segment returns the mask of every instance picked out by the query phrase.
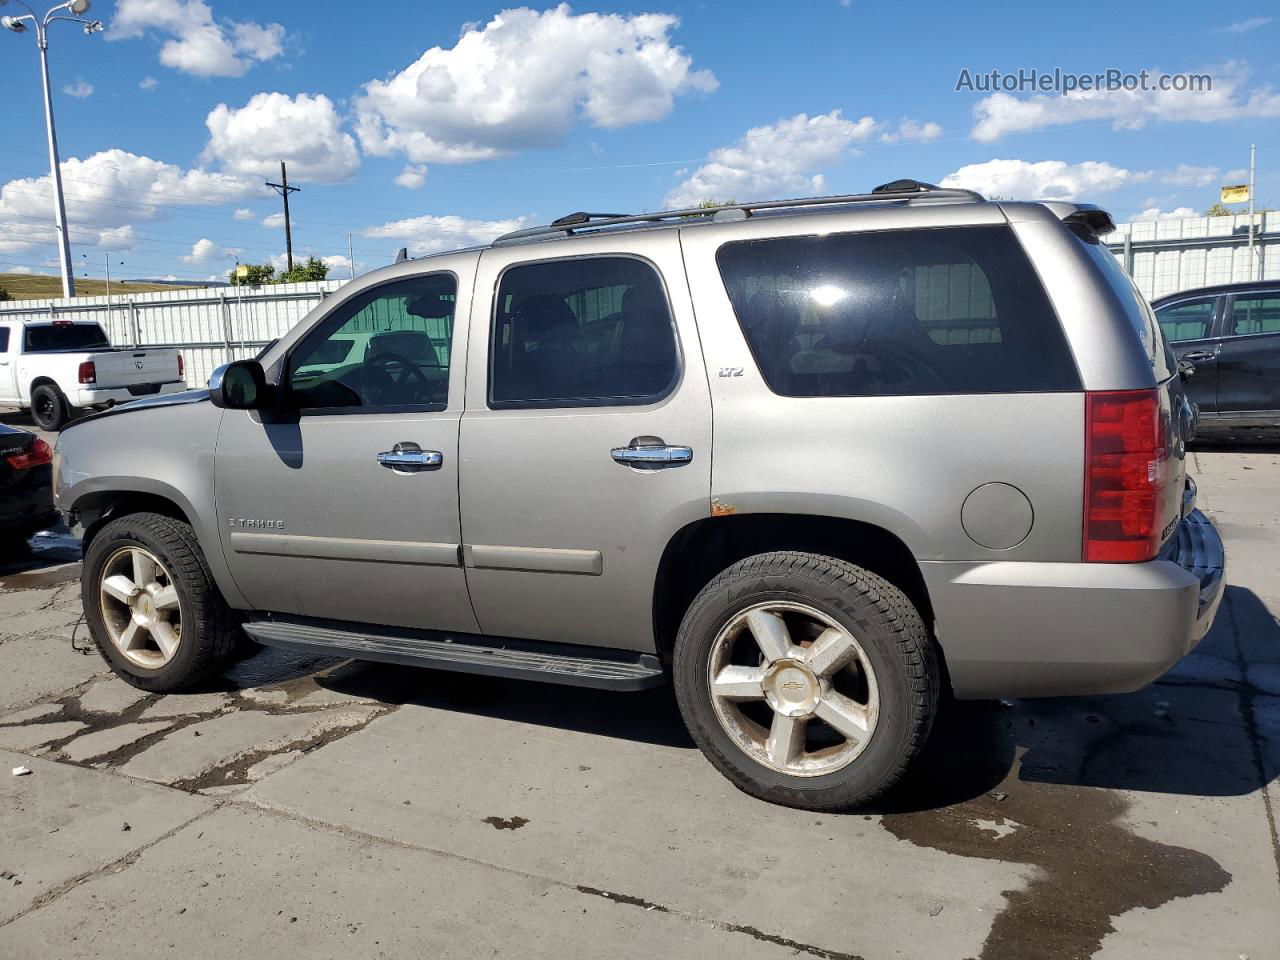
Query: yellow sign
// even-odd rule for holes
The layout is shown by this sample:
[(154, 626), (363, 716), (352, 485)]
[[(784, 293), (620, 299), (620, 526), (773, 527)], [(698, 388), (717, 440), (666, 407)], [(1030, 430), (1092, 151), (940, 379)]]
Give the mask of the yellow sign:
[(249, 273), (247, 265), (242, 264), (237, 266), (236, 273), (237, 278), (242, 279), (247, 278)]
[(1234, 185), (1232, 186), (1222, 186), (1220, 193), (1220, 198), (1222, 203), (1240, 203), (1247, 202), (1250, 198), (1248, 185)]

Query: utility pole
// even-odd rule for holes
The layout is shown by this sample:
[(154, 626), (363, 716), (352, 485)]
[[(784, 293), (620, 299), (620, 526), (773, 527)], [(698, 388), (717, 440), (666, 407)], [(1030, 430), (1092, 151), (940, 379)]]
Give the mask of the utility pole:
[[(54, 208), (56, 240), (58, 244), (64, 298), (74, 297), (75, 291), (59, 157), (54, 122), (47, 52), (48, 46), (47, 29), (54, 20), (65, 20), (81, 24), (87, 36), (103, 30), (102, 22), (85, 20), (82, 16), (90, 8), (90, 0), (68, 0), (53, 7), (41, 18), (22, 0), (16, 1), (27, 11), (24, 15), (0, 17), (0, 26), (17, 33), (26, 32), (28, 22), (33, 26), (40, 57), (51, 179), (55, 200)], [(73, 16), (64, 16), (67, 11)]]
[(350, 274), (350, 279), (354, 280), (356, 276), (354, 265), (354, 260), (352, 234), (348, 233), (349, 262)]
[(267, 186), (274, 189), (283, 199), (283, 206), (286, 241), (287, 270), (292, 272), (293, 268), (290, 215), (289, 210), (289, 195), (294, 192), (298, 192), (301, 188), (293, 187), (288, 184), (285, 160), (280, 162), (281, 172), (281, 183), (266, 182)]
[(1249, 226), (1248, 243), (1250, 270), (1250, 274), (1256, 274), (1256, 279), (1262, 280), (1262, 272), (1260, 268), (1260, 258), (1256, 258), (1255, 245), (1255, 203), (1256, 145), (1251, 145), (1250, 156), (1249, 185)]

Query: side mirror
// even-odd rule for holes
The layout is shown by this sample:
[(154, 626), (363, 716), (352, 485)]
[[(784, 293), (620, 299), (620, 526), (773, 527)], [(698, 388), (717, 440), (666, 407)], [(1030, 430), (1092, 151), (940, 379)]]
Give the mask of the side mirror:
[(1178, 363), (1178, 371), (1180, 379), (1184, 382), (1188, 382), (1195, 373), (1195, 366), (1190, 360), (1180, 360)]
[(256, 360), (242, 360), (217, 367), (209, 381), (209, 394), (211, 402), (218, 407), (228, 409), (261, 409), (267, 406), (269, 389), (263, 369)]

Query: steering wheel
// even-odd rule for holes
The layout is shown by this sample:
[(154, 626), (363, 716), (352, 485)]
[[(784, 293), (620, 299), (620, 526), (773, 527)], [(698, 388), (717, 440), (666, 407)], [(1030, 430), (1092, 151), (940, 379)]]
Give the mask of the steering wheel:
[[(368, 387), (378, 405), (383, 405), (394, 398), (387, 396), (387, 388), (392, 385), (399, 386), (405, 384), (410, 376), (416, 377), (424, 387), (428, 387), (428, 381), (423, 371), (419, 365), (403, 355), (388, 351), (382, 351), (364, 358), (363, 365), (366, 369), (378, 369), (385, 381), (381, 383), (368, 383)], [(388, 368), (389, 363), (399, 363), (404, 371), (398, 381), (393, 379)]]

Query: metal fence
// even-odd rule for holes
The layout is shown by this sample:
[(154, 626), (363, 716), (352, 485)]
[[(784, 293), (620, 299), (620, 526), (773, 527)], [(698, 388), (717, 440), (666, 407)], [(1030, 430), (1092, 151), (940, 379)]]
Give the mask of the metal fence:
[[(340, 280), (246, 288), (203, 288), (132, 294), (125, 288), (112, 296), (6, 302), (0, 304), (0, 320), (49, 318), (100, 321), (115, 345), (180, 348), (186, 358), (188, 383), (203, 384), (215, 367), (230, 360), (253, 356), (266, 344), (283, 334), (340, 285)], [(1257, 214), (1259, 232), (1254, 253), (1248, 251), (1247, 216), (1202, 218), (1119, 224), (1107, 243), (1148, 298), (1205, 285), (1257, 279), (1280, 279), (1280, 213)]]
[(339, 280), (242, 288), (204, 288), (106, 296), (5, 302), (0, 304), (0, 319), (24, 320), (51, 319), (94, 321), (101, 323), (113, 344), (122, 346), (178, 348), (184, 354), (188, 384), (203, 385), (216, 367), (233, 359), (251, 357), (268, 343), (282, 335), (341, 284)]

